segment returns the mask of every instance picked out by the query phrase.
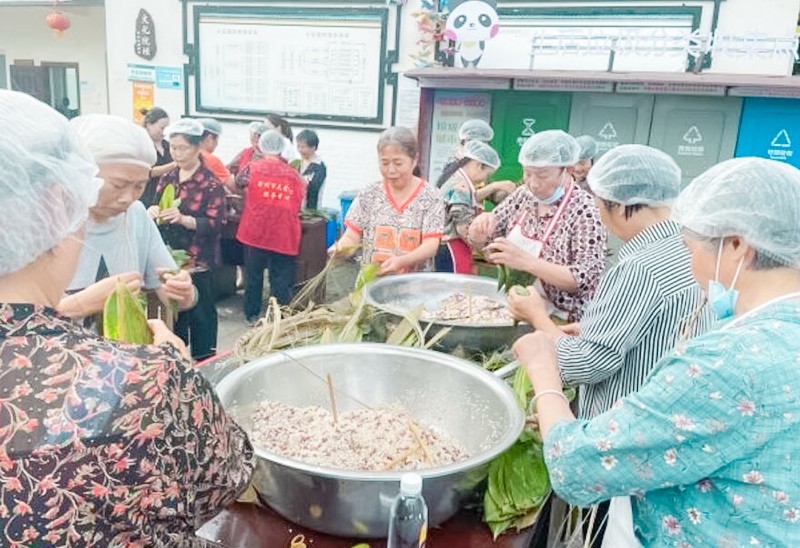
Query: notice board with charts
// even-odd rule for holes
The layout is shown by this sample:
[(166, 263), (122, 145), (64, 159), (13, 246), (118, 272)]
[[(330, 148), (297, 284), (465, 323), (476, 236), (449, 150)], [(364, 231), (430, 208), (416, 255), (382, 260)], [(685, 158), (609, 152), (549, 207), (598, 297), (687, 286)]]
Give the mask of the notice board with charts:
[(211, 6), (199, 6), (194, 10), (195, 62), (196, 87), (195, 106), (198, 112), (240, 114), (274, 112), (288, 117), (373, 123), (382, 123), (384, 93), (387, 10), (374, 8), (296, 9)]

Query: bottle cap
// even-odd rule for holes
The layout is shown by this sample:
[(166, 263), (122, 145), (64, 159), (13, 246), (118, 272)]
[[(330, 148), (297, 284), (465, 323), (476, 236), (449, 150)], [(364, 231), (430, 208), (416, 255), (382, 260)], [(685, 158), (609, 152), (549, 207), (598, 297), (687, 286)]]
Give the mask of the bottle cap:
[(420, 494), (422, 489), (422, 479), (420, 475), (415, 473), (407, 473), (402, 475), (401, 479), (400, 494), (406, 496), (415, 496)]

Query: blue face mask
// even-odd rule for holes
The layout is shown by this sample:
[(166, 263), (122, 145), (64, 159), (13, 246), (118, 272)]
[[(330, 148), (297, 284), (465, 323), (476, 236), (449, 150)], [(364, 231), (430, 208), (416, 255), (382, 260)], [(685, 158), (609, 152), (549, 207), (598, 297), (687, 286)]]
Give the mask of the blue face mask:
[(563, 173), (558, 187), (554, 191), (552, 195), (546, 199), (539, 198), (534, 195), (535, 201), (546, 205), (551, 205), (557, 202), (562, 199), (565, 193), (564, 175), (566, 172)]
[(707, 295), (710, 306), (719, 320), (723, 320), (732, 317), (735, 313), (735, 308), (738, 298), (739, 292), (734, 287), (744, 262), (744, 257), (740, 262), (729, 290), (719, 280), (719, 273), (721, 256), (724, 242), (721, 240), (718, 254), (715, 279), (709, 282)]

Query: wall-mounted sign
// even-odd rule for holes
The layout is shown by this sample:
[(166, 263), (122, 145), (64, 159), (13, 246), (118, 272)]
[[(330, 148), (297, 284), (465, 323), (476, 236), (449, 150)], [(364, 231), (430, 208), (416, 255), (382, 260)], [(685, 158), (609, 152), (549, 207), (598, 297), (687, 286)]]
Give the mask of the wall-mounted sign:
[(154, 23), (151, 15), (145, 9), (140, 9), (136, 22), (135, 39), (134, 50), (136, 55), (147, 60), (152, 60), (155, 56), (157, 52), (157, 48)]
[(726, 86), (721, 85), (690, 83), (672, 83), (650, 82), (620, 82), (616, 84), (616, 93), (636, 93), (657, 94), (680, 95), (693, 95), (724, 96), (726, 93)]
[(179, 90), (183, 88), (183, 69), (180, 67), (156, 67), (156, 84), (158, 88), (172, 89)]
[(127, 78), (129, 81), (155, 83), (157, 74), (155, 66), (128, 64), (127, 67)]
[(569, 91), (594, 92), (601, 92), (608, 93), (613, 92), (614, 86), (613, 82), (598, 80), (583, 80), (563, 78), (550, 79), (534, 78), (519, 78), (514, 80), (513, 87), (517, 90)]

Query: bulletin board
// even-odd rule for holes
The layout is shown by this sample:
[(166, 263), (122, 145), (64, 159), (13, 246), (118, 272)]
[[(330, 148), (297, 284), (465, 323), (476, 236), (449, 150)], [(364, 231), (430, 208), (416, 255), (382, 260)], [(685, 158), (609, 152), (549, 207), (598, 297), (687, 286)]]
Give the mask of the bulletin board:
[(195, 108), (197, 112), (243, 115), (275, 112), (291, 118), (370, 123), (383, 123), (388, 10), (372, 8), (306, 9), (197, 6), (194, 11)]

